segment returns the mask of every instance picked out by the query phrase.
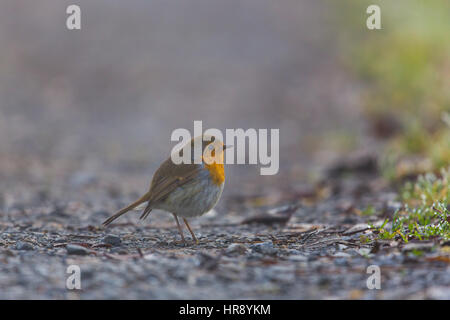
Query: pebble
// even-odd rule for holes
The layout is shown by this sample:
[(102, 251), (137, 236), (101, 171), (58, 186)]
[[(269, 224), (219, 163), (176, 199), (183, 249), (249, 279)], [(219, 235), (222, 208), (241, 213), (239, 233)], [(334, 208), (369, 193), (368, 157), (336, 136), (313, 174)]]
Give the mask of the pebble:
[(34, 250), (34, 246), (31, 244), (27, 242), (22, 241), (18, 241), (16, 244), (16, 249), (19, 250)]
[(357, 224), (353, 226), (345, 231), (344, 231), (343, 235), (347, 235), (355, 233), (361, 232), (369, 227), (367, 223), (360, 223), (362, 224)]
[(116, 246), (120, 245), (122, 241), (121, 240), (119, 236), (113, 235), (108, 235), (103, 238), (103, 243), (113, 245), (111, 246)]
[(77, 255), (86, 255), (89, 253), (87, 249), (85, 247), (77, 245), (72, 244), (68, 244), (66, 247), (67, 252), (68, 254)]
[(257, 243), (250, 246), (251, 249), (255, 252), (267, 255), (274, 255), (277, 253), (277, 249), (275, 247), (274, 249), (273, 242), (271, 241), (267, 241), (262, 243)]
[(243, 254), (247, 252), (247, 248), (245, 245), (238, 243), (233, 243), (227, 247), (226, 252), (228, 254), (235, 254), (233, 253), (239, 254)]

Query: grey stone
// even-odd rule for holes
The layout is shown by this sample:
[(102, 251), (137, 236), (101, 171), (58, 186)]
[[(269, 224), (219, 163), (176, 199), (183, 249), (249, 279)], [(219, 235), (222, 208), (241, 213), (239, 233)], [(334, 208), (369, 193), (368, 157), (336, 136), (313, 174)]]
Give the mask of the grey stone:
[(117, 246), (121, 244), (121, 242), (122, 242), (120, 237), (116, 235), (108, 235), (103, 238), (103, 243), (109, 244), (113, 246)]
[(348, 235), (350, 234), (357, 233), (361, 232), (365, 230), (369, 227), (368, 224), (364, 223), (360, 224), (357, 224), (353, 226), (349, 229), (344, 232), (343, 235)]
[(27, 242), (22, 241), (18, 241), (16, 244), (16, 249), (19, 250), (34, 250), (34, 246), (31, 244)]
[(259, 253), (267, 255), (274, 255), (277, 253), (277, 249), (275, 248), (274, 247), (272, 241), (268, 241), (261, 243), (257, 243), (250, 246), (253, 251)]
[(233, 243), (227, 247), (226, 252), (228, 254), (243, 254), (247, 252), (247, 249), (245, 245), (238, 243)]
[(73, 255), (86, 255), (89, 253), (87, 249), (85, 247), (77, 245), (72, 244), (68, 244), (66, 247), (67, 253)]

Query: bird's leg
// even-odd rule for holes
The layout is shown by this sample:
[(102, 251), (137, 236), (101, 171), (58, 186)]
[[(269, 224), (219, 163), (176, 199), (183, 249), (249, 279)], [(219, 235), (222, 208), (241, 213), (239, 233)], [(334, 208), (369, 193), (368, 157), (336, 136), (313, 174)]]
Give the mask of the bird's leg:
[(197, 245), (198, 243), (199, 245), (199, 242), (192, 230), (189, 225), (187, 220), (184, 218), (183, 217), (184, 222), (186, 225), (193, 238)]
[(174, 217), (176, 221), (178, 229), (182, 239), (183, 242), (186, 246), (186, 242), (182, 231), (181, 226), (179, 223), (178, 218), (176, 214), (173, 214)]

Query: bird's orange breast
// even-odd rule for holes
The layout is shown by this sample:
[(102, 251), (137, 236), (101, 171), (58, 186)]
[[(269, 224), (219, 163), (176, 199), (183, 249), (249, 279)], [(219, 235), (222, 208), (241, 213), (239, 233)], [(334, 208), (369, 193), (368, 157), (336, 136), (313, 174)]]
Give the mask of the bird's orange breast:
[(224, 166), (225, 165), (216, 163), (208, 164), (205, 163), (205, 169), (207, 169), (214, 184), (218, 185), (219, 186), (224, 182), (225, 178)]

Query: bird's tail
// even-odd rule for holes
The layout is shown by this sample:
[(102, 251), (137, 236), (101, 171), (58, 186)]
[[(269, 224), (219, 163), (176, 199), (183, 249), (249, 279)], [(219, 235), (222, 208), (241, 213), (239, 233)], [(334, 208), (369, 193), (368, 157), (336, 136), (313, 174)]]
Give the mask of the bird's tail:
[(106, 220), (104, 221), (102, 225), (105, 226), (109, 225), (112, 222), (118, 218), (122, 215), (138, 206), (146, 201), (148, 201), (149, 197), (149, 193), (147, 193), (139, 199), (133, 203), (124, 208), (123, 208), (116, 213), (112, 216)]

